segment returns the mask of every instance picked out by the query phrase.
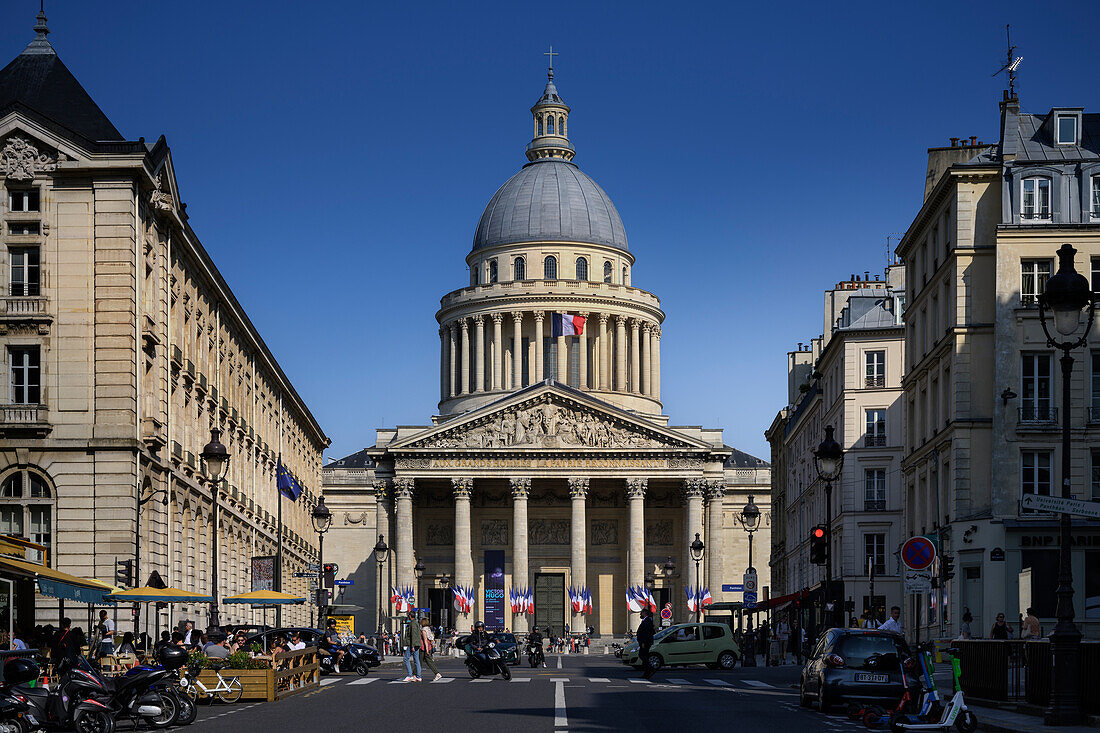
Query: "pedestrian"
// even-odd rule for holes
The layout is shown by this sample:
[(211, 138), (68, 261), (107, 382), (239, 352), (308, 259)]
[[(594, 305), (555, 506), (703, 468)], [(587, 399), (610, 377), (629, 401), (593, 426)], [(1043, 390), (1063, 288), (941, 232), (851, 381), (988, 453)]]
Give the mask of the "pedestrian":
[(114, 653), (114, 640), (115, 626), (112, 620), (108, 616), (108, 612), (101, 609), (99, 613), (100, 640), (98, 652), (100, 656)]
[(780, 647), (779, 652), (779, 665), (786, 664), (786, 655), (790, 637), (790, 625), (788, 624), (786, 616), (781, 616), (776, 627), (776, 634), (779, 640)]
[(649, 679), (653, 677), (654, 670), (650, 663), (650, 650), (653, 642), (654, 632), (651, 610), (647, 607), (641, 610), (641, 620), (636, 631), (636, 636), (639, 646), (639, 655), (642, 661), (643, 673), (643, 679)]
[(995, 619), (995, 622), (991, 629), (989, 638), (996, 640), (1008, 640), (1012, 638), (1012, 628), (1006, 623), (1004, 613), (998, 613)]
[(965, 608), (961, 620), (959, 639), (971, 639), (972, 637), (971, 625), (973, 621), (973, 617), (968, 608)]
[(892, 606), (890, 613), (890, 618), (878, 627), (879, 629), (899, 634), (904, 635), (902, 627), (900, 623), (900, 618), (901, 610), (899, 606)]
[(433, 681), (441, 679), (442, 676), (435, 664), (433, 660), (435, 642), (435, 638), (428, 619), (422, 619), (421, 624), (421, 635), (420, 658), (421, 662), (427, 666), (435, 674)]
[(1035, 616), (1033, 608), (1029, 607), (1026, 610), (1026, 616), (1023, 622), (1023, 627), (1021, 631), (1021, 638), (1041, 638), (1041, 626), (1038, 618)]
[[(403, 624), (400, 641), (403, 648), (403, 657), (407, 675), (403, 682), (420, 682), (422, 672), (419, 653), (420, 643), (420, 628), (415, 617), (415, 612), (410, 610)], [(414, 665), (416, 672), (415, 676), (413, 672)]]
[(185, 620), (181, 629), (183, 636), (183, 642), (185, 647), (192, 647), (197, 645), (198, 641), (197, 635), (194, 631), (194, 625), (192, 621)]
[(22, 637), (23, 635), (17, 627), (13, 634), (10, 646), (11, 650), (25, 650), (28, 648)]

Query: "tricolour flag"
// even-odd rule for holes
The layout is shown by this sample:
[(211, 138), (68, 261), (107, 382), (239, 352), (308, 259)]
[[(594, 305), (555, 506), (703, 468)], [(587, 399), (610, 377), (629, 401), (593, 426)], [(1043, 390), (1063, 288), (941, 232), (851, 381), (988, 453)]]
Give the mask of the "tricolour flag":
[(551, 333), (552, 337), (579, 335), (583, 334), (586, 319), (580, 315), (575, 316), (567, 313), (552, 313)]
[(646, 600), (650, 610), (652, 613), (656, 613), (657, 609), (657, 605), (653, 596), (650, 590), (646, 589), (645, 591), (646, 595)]
[(277, 490), (284, 496), (295, 502), (302, 492), (302, 487), (295, 477), (289, 472), (281, 462), (281, 457), (277, 463)]
[(704, 587), (702, 592), (701, 601), (704, 607), (711, 605), (714, 601), (710, 591), (709, 592), (709, 587)]
[(690, 613), (695, 613), (698, 606), (698, 595), (691, 586), (687, 586), (685, 590), (687, 597), (687, 607)]
[(641, 601), (638, 596), (636, 588), (632, 587), (628, 587), (626, 590), (626, 599), (628, 610), (632, 613), (639, 613), (643, 607)]

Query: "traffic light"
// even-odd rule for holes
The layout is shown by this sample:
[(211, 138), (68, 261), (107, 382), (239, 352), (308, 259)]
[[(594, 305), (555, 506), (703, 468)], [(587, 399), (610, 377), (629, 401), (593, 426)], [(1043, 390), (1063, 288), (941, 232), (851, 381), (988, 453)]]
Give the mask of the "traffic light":
[(315, 591), (315, 605), (319, 608), (323, 608), (328, 605), (329, 595), (329, 591), (323, 587)]
[(116, 566), (114, 580), (115, 585), (125, 587), (132, 587), (133, 571), (133, 559), (127, 559), (125, 560), (116, 560)]
[(941, 559), (942, 567), (942, 575), (944, 579), (949, 580), (955, 576), (955, 570), (954, 566), (955, 558), (949, 554), (944, 554)]
[(325, 563), (323, 566), (323, 584), (324, 588), (334, 588), (335, 575), (339, 567), (334, 563)]
[(827, 545), (825, 528), (821, 526), (816, 526), (811, 529), (810, 552), (810, 563), (817, 565), (824, 565), (826, 562), (826, 551)]

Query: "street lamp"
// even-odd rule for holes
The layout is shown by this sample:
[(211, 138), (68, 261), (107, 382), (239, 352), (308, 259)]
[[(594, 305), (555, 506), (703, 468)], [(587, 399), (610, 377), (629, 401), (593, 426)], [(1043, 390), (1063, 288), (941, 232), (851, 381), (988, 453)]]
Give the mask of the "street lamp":
[[(1094, 321), (1095, 297), (1086, 278), (1074, 269), (1075, 249), (1067, 242), (1058, 250), (1059, 270), (1047, 280), (1042, 294), (1038, 297), (1040, 320), (1049, 347), (1061, 349), (1062, 385), (1062, 499), (1072, 499), (1070, 471), (1070, 430), (1071, 424), (1070, 385), (1073, 361), (1070, 351), (1086, 343)], [(1058, 621), (1050, 636), (1052, 657), (1051, 703), (1045, 714), (1045, 723), (1052, 725), (1071, 725), (1080, 722), (1079, 658), (1081, 634), (1074, 622), (1073, 583), (1071, 560), (1071, 515), (1063, 512), (1060, 520), (1058, 585), (1056, 614)], [(1063, 340), (1055, 339), (1048, 328), (1047, 310), (1052, 311), (1054, 327)], [(1080, 328), (1083, 313), (1087, 313), (1083, 334), (1078, 338), (1072, 338)]]
[(825, 535), (826, 553), (825, 608), (830, 625), (835, 625), (835, 617), (836, 603), (833, 597), (832, 570), (831, 515), (831, 503), (832, 483), (840, 477), (842, 471), (844, 455), (842, 447), (834, 438), (834, 426), (825, 426), (825, 438), (814, 452), (815, 464), (819, 478), (825, 482)]
[(383, 571), (384, 565), (389, 549), (384, 540), (384, 535), (380, 534), (378, 541), (374, 547), (375, 558), (378, 563), (377, 586), (378, 584), (378, 634), (382, 635), (383, 601), (384, 586), (383, 581)]
[(690, 546), (690, 550), (691, 556), (695, 563), (696, 575), (696, 622), (698, 623), (701, 619), (701, 611), (698, 601), (698, 590), (700, 581), (701, 569), (701, 564), (704, 554), (704, 544), (700, 537), (700, 533), (696, 533), (695, 539)]
[(419, 558), (414, 566), (414, 573), (416, 580), (415, 598), (419, 596), (420, 582), (425, 571), (425, 567), (422, 561)]
[[(442, 606), (440, 610), (440, 619), (442, 628), (446, 629), (449, 625), (449, 608), (451, 601), (451, 595), (445, 592)], [(445, 570), (439, 579), (439, 583), (445, 591), (450, 589), (451, 585), (451, 578)]]
[(220, 441), (220, 430), (216, 427), (212, 427), (210, 441), (203, 449), (200, 455), (203, 461), (204, 472), (211, 486), (213, 522), (212, 545), (212, 571), (211, 600), (209, 615), (209, 626), (211, 631), (220, 631), (220, 617), (218, 605), (218, 564), (219, 506), (219, 485), (227, 473), (229, 467), (230, 455), (227, 449)]
[(663, 564), (662, 569), (663, 573), (666, 578), (672, 578), (675, 574), (675, 564), (671, 556), (667, 556), (666, 562)]
[[(311, 515), (313, 525), (319, 536), (319, 543), (318, 564), (321, 570), (320, 596), (327, 601), (328, 593), (325, 587), (325, 577), (323, 557), (323, 538), (333, 521), (331, 512), (325, 504), (324, 497), (320, 496), (313, 508)], [(318, 614), (321, 627), (324, 627), (325, 604), (318, 603)]]
[(749, 536), (748, 569), (750, 571), (754, 570), (752, 558), (753, 540), (753, 534), (759, 527), (761, 516), (759, 509), (754, 502), (754, 496), (750, 494), (748, 498), (748, 502), (739, 514), (737, 518)]

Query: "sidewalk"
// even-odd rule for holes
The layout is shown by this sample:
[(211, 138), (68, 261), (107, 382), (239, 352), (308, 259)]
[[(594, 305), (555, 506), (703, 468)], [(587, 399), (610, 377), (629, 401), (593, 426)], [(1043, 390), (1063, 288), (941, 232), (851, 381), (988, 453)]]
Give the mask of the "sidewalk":
[(1059, 727), (1043, 725), (1041, 718), (1025, 714), (974, 705), (967, 705), (977, 717), (979, 724), (979, 730), (989, 731), (993, 733), (1038, 733), (1043, 732), (1058, 733), (1096, 733), (1100, 728), (1091, 726), (1073, 726)]

